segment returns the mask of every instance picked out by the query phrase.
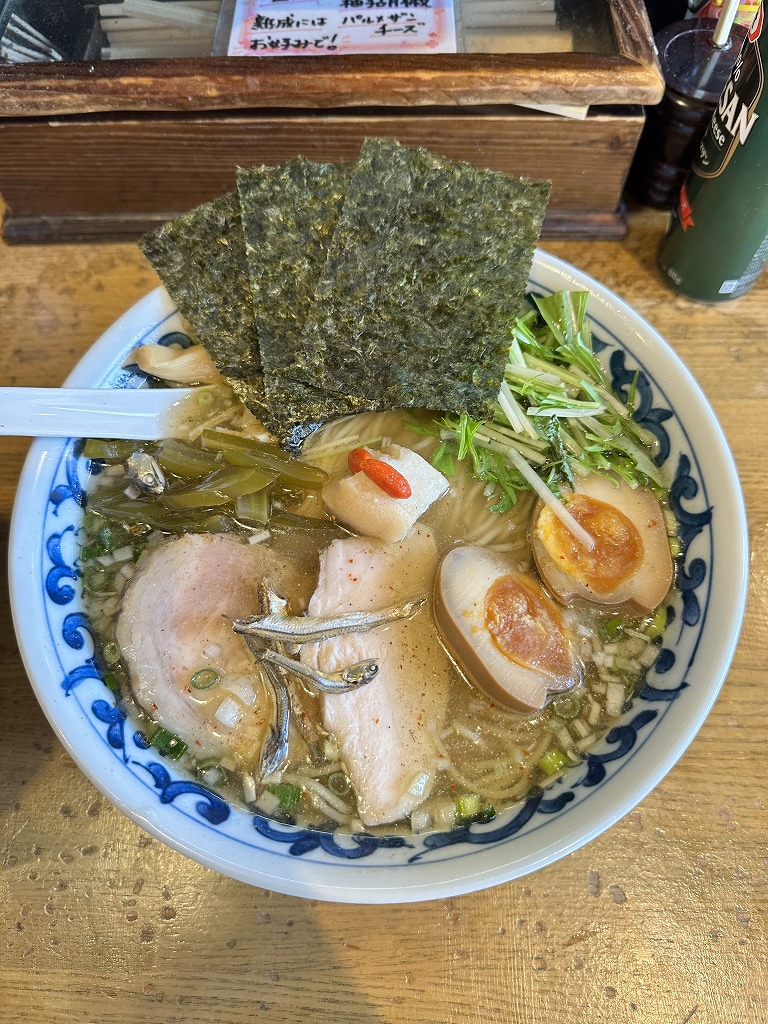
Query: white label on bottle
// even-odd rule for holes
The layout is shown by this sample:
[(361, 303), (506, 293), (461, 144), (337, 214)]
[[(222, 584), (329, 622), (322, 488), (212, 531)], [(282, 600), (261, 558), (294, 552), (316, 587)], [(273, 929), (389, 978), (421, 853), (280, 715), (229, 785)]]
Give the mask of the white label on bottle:
[(730, 279), (723, 281), (719, 289), (719, 294), (731, 294), (743, 287), (745, 285), (751, 284), (760, 274), (765, 267), (768, 260), (768, 236), (766, 236), (740, 278), (736, 279)]

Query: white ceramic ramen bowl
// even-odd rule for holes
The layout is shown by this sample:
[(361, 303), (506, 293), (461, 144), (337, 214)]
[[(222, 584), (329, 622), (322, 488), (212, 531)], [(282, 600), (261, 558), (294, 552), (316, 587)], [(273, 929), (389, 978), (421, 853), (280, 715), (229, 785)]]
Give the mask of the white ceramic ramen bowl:
[[(337, 836), (275, 824), (210, 792), (151, 747), (115, 703), (92, 662), (93, 649), (78, 584), (78, 541), (86, 467), (74, 441), (37, 441), (33, 445), (20, 482), (11, 531), (10, 587), (19, 645), (37, 698), (66, 749), (104, 795), (144, 829), (195, 861), (250, 884), (300, 896), (347, 902), (396, 903), (447, 897), (505, 882), (552, 863), (597, 836), (630, 810), (667, 774), (696, 734), (716, 698), (730, 664), (742, 621), (747, 577), (747, 529), (739, 482), (724, 436), (702, 392), (675, 354), (647, 323), (593, 279), (545, 253), (536, 254), (530, 281), (531, 290), (587, 289), (594, 336), (618, 389), (625, 387), (639, 368), (640, 421), (657, 435), (685, 550), (679, 565), (680, 590), (655, 668), (623, 717), (578, 769), (487, 823), (416, 837)], [(68, 379), (68, 386), (141, 387), (142, 377), (122, 367), (128, 354), (138, 344), (165, 341), (185, 328), (164, 290), (158, 289), (133, 307), (93, 346)]]

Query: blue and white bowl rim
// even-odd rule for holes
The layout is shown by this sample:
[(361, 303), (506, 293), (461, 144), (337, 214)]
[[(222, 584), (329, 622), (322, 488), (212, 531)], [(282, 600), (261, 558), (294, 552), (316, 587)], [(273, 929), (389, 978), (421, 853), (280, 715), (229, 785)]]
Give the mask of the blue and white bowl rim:
[[(424, 837), (340, 837), (278, 825), (225, 802), (160, 756), (122, 715), (90, 660), (93, 644), (79, 603), (76, 530), (82, 513), (83, 458), (77, 458), (75, 441), (38, 440), (33, 444), (20, 481), (11, 529), (9, 569), (13, 617), (24, 663), (38, 699), (62, 743), (90, 780), (124, 813), (168, 845), (204, 865), (250, 884), (300, 896), (346, 902), (393, 903), (442, 898), (502, 883), (547, 865), (590, 841), (635, 807), (674, 765), (698, 731), (719, 692), (733, 656), (743, 618), (748, 572), (747, 524), (739, 480), (725, 437), (705, 396), (676, 354), (648, 323), (599, 282), (549, 254), (537, 250), (529, 282), (530, 290), (545, 293), (564, 288), (589, 290), (588, 317), (619, 389), (639, 370), (643, 404), (638, 417), (659, 435), (686, 550), (678, 568), (681, 591), (656, 669), (619, 723), (582, 765), (559, 782), (486, 824)], [(165, 291), (159, 287), (130, 309), (90, 349), (66, 381), (68, 386), (137, 388), (143, 378), (123, 364), (136, 345), (163, 340), (186, 329)]]

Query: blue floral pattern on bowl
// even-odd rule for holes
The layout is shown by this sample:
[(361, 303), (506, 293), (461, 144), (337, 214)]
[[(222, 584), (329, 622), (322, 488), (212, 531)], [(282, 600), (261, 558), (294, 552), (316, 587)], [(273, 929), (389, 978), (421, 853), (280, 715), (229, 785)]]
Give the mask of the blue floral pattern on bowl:
[[(476, 880), (465, 884), (463, 858), (489, 855), (488, 885), (536, 867), (537, 832), (557, 824), (561, 853), (577, 846), (619, 817), (599, 795), (622, 774), (629, 779), (630, 765), (696, 683), (692, 675), (707, 616), (712, 588), (713, 528), (717, 515), (687, 426), (672, 407), (644, 345), (631, 346), (601, 287), (586, 279), (606, 307), (587, 309), (602, 357), (620, 394), (636, 379), (639, 421), (659, 439), (659, 457), (671, 480), (671, 500), (683, 543), (677, 566), (679, 588), (668, 611), (672, 620), (643, 689), (626, 707), (622, 718), (581, 765), (491, 821), (424, 836), (335, 835), (283, 825), (234, 806), (149, 748), (141, 731), (129, 721), (98, 673), (87, 617), (81, 608), (78, 534), (89, 470), (78, 441), (69, 441), (46, 453), (43, 466), (46, 506), (39, 529), (38, 583), (47, 635), (43, 638), (49, 678), (30, 671), (41, 702), (65, 741), (76, 747), (65, 719), (75, 717), (60, 702), (75, 702), (77, 714), (90, 730), (88, 742), (102, 745), (97, 758), (112, 757), (121, 793), (114, 797), (132, 816), (189, 855), (245, 880), (303, 894), (313, 891), (328, 898), (387, 901), (389, 896), (368, 894), (362, 868), (369, 867), (392, 881), (401, 874), (414, 878), (415, 893), (398, 898), (426, 898), (478, 887)], [(134, 344), (156, 341), (184, 332), (184, 325), (165, 297), (154, 301), (152, 322), (122, 347), (113, 342), (96, 385), (116, 387), (141, 387), (142, 378), (123, 365)], [(557, 260), (539, 255), (530, 285), (543, 293), (559, 287), (579, 287), (581, 279)], [(594, 800), (602, 822), (586, 827)], [(80, 763), (98, 785), (88, 754), (84, 753)], [(347, 896), (344, 873), (355, 870), (355, 880)], [(515, 867), (517, 846), (524, 850), (522, 870)], [(260, 860), (252, 870), (247, 862), (250, 855)], [(317, 884), (305, 881), (308, 866)], [(34, 492), (42, 496), (42, 478)], [(285, 859), (305, 866), (291, 868)], [(719, 681), (706, 701), (713, 700)], [(141, 803), (140, 815), (131, 805)]]
[[(684, 680), (671, 689), (648, 682), (627, 709), (643, 708), (607, 733), (599, 752), (587, 755), (586, 762), (555, 783), (556, 797), (537, 789), (519, 807), (501, 816), (505, 820), (456, 828), (406, 842), (400, 837), (352, 835), (351, 844), (341, 843), (327, 833), (279, 825), (257, 814), (253, 818), (254, 830), (267, 841), (284, 844), (294, 857), (321, 849), (330, 856), (351, 859), (369, 856), (381, 848), (406, 845), (419, 848), (409, 862), (457, 844), (486, 844), (508, 839), (525, 827), (535, 815), (561, 814), (575, 798), (577, 790), (596, 787), (606, 781), (611, 765), (627, 757), (637, 744), (639, 733), (659, 715), (659, 707), (676, 699), (688, 684)], [(707, 564), (704, 557), (689, 558), (690, 543), (711, 523), (712, 507), (694, 513), (685, 504), (698, 498), (701, 484), (692, 473), (690, 458), (681, 454), (670, 489), (672, 507), (679, 524), (683, 550), (678, 559), (677, 570), (682, 602), (682, 629), (696, 629), (702, 617), (698, 592), (707, 579)], [(125, 714), (120, 707), (101, 698), (92, 701), (91, 714), (106, 727), (105, 740), (128, 762), (145, 769), (152, 778), (161, 803), (171, 803), (180, 795), (192, 793), (205, 798), (195, 804), (194, 811), (213, 825), (221, 824), (229, 818), (230, 809), (223, 799), (200, 784), (174, 777), (172, 767), (131, 757), (126, 751)], [(646, 372), (629, 363), (626, 351), (614, 350), (597, 334), (596, 350), (609, 352), (608, 362), (615, 390), (622, 396), (634, 380), (637, 393), (637, 420), (655, 434), (659, 444), (658, 465), (664, 465), (670, 455), (670, 440), (663, 424), (674, 416), (671, 410), (654, 404), (653, 386)], [(73, 603), (79, 595), (71, 583), (80, 577), (76, 556), (71, 565), (62, 557), (62, 536), (75, 529), (72, 524), (47, 536), (46, 547), (51, 564), (45, 579), (46, 594), (55, 607)], [(67, 499), (82, 508), (89, 463), (80, 452), (80, 442), (70, 441), (62, 464), (66, 482), (54, 483), (49, 500), (56, 516)], [(81, 612), (66, 614), (61, 624), (63, 642), (77, 651), (84, 649), (83, 631), (88, 629), (87, 617)], [(60, 684), (68, 695), (84, 680), (101, 678), (90, 656), (65, 674)], [(651, 678), (669, 673), (678, 658), (672, 647), (661, 647)], [(133, 736), (133, 746), (147, 747), (141, 732)], [(175, 330), (171, 336), (175, 342), (190, 340)], [(669, 618), (677, 617), (678, 610), (674, 604), (669, 609)]]

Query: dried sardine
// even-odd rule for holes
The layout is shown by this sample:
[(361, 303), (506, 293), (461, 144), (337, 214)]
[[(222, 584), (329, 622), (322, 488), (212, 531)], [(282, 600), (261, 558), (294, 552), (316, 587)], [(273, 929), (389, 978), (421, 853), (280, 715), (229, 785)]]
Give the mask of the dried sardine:
[[(292, 713), (291, 694), (279, 671), (271, 665), (259, 660), (263, 680), (271, 695), (274, 708), (274, 720), (270, 727), (262, 748), (257, 779), (263, 779), (282, 767), (288, 757), (290, 726)], [(258, 585), (259, 606), (264, 612), (271, 611), (278, 615), (281, 600), (265, 580)], [(258, 659), (263, 652), (258, 641), (251, 637), (244, 636), (245, 643), (253, 655)]]
[(346, 667), (339, 672), (326, 674), (271, 649), (266, 649), (258, 653), (259, 661), (273, 664), (287, 671), (299, 675), (315, 689), (325, 693), (338, 694), (349, 692), (371, 682), (378, 672), (378, 662), (372, 658)]
[(259, 581), (257, 588), (257, 594), (260, 607), (264, 615), (271, 615), (284, 617), (287, 616), (288, 601), (280, 596), (272, 587), (268, 579), (264, 578)]
[[(301, 707), (301, 695), (292, 684), (292, 676), (277, 670), (287, 685), (291, 703), (291, 720), (298, 730), (313, 761), (319, 764), (323, 759), (322, 748), (329, 735), (304, 713)], [(281, 597), (272, 587), (268, 579), (264, 578), (258, 584), (257, 591), (261, 613), (282, 616), (287, 615), (288, 601)], [(262, 653), (260, 642), (253, 638), (245, 637), (249, 649), (258, 656)], [(272, 649), (281, 654), (285, 654), (285, 645), (276, 642)]]
[(272, 693), (275, 709), (275, 721), (270, 727), (268, 736), (262, 748), (259, 771), (262, 779), (280, 769), (287, 760), (291, 714), (291, 701), (288, 689), (277, 670), (271, 665), (262, 663), (264, 678)]
[(143, 451), (138, 451), (131, 454), (125, 461), (126, 472), (133, 484), (141, 493), (159, 495), (165, 491), (167, 484), (166, 478), (163, 471), (154, 457)]
[(343, 615), (326, 617), (266, 615), (232, 621), (235, 632), (273, 642), (282, 642), (289, 653), (295, 653), (299, 645), (317, 642), (350, 633), (363, 632), (400, 620), (412, 618), (426, 602), (426, 596), (422, 595), (399, 604), (376, 611), (366, 612), (353, 612)]

